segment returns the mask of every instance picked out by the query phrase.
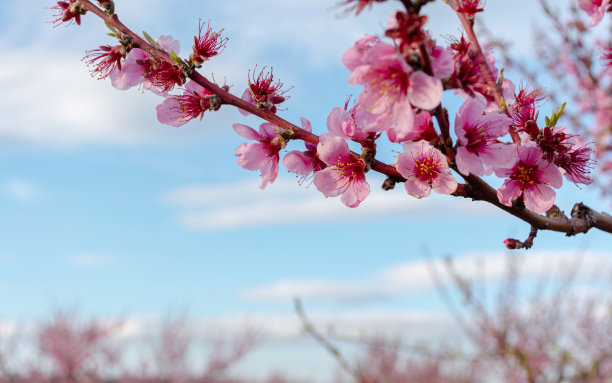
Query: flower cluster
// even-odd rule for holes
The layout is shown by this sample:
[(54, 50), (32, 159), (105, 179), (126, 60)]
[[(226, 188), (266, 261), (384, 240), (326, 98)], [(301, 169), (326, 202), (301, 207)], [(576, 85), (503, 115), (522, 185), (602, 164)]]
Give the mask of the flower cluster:
[[(375, 165), (376, 142), (385, 131), (390, 142), (401, 143), (403, 151), (397, 155), (394, 166), (403, 180), (407, 193), (417, 198), (427, 197), (432, 190), (442, 194), (454, 194), (459, 187), (454, 174), (465, 177), (495, 174), (504, 181), (497, 191), (499, 202), (508, 206), (523, 206), (541, 214), (553, 206), (556, 193), (553, 189), (562, 186), (562, 174), (573, 183), (591, 184), (591, 148), (581, 143), (578, 136), (567, 134), (565, 127), (555, 126), (561, 112), (541, 129), (538, 125), (538, 110), (544, 98), (543, 89), (521, 86), (516, 94), (510, 80), (499, 80), (494, 58), (491, 54), (481, 55), (463, 36), (446, 47), (438, 46), (423, 29), (427, 19), (414, 12), (393, 12), (385, 35), (393, 40), (390, 44), (373, 35), (362, 38), (343, 54), (342, 60), (349, 72), (348, 84), (364, 86), (354, 106), (334, 107), (327, 117), (327, 133), (320, 135), (318, 144), (307, 142), (305, 151), (290, 151), (281, 162), (288, 170), (305, 178), (313, 173), (314, 186), (327, 197), (341, 196), (341, 202), (350, 207), (357, 207), (371, 191), (364, 175)], [(285, 100), (281, 81), (274, 83), (272, 73), (263, 71), (250, 82), (242, 98), (260, 108), (276, 112), (275, 105)], [(244, 161), (243, 149), (237, 151), (240, 165), (248, 169), (261, 171), (264, 181), (276, 179), (278, 168), (269, 163), (279, 161), (278, 146), (269, 143), (283, 137), (276, 127), (275, 135), (257, 139), (259, 147), (248, 152), (258, 160)], [(443, 83), (465, 99), (454, 119), (455, 145), (451, 147), (452, 137), (442, 127), (445, 117), (438, 108), (444, 88)], [(472, 17), (482, 9), (479, 1), (460, 1), (457, 11)], [(496, 82), (501, 82), (505, 104), (499, 105), (495, 102)], [(302, 129), (310, 133), (312, 128), (308, 120), (302, 119)], [(361, 154), (350, 150), (350, 141), (361, 146)], [(439, 132), (434, 124), (434, 114), (438, 123)], [(494, 82), (485, 81), (487, 75)]]
[[(362, 87), (352, 107), (348, 96), (343, 107), (332, 108), (326, 119), (327, 131), (316, 137), (309, 121), (302, 117), (300, 129), (277, 117), (279, 106), (288, 100), (288, 90), (268, 67), (249, 69), (246, 88), (239, 99), (228, 94), (229, 86), (218, 87), (198, 80), (193, 71), (223, 51), (228, 40), (201, 20), (188, 60), (179, 59), (180, 44), (168, 35), (154, 40), (147, 35), (148, 45), (132, 34), (111, 29), (121, 44), (103, 46), (87, 52), (85, 59), (99, 78), (110, 77), (113, 87), (124, 90), (138, 85), (165, 98), (157, 107), (157, 118), (161, 123), (178, 127), (221, 107), (222, 102), (237, 105), (243, 115), (254, 113), (267, 119), (257, 130), (240, 123), (233, 124), (234, 132), (251, 142), (241, 144), (235, 149), (238, 165), (262, 175), (261, 189), (277, 179), (280, 163), (304, 180), (308, 178), (325, 197), (338, 197), (348, 207), (358, 207), (371, 192), (365, 174), (373, 169), (385, 173), (387, 189), (403, 181), (407, 194), (422, 199), (432, 193), (465, 195), (471, 181), (493, 174), (501, 178), (495, 203), (544, 214), (553, 207), (556, 194), (554, 190), (562, 185), (563, 177), (577, 184), (591, 184), (592, 150), (578, 135), (569, 134), (566, 127), (557, 126), (564, 105), (542, 124), (538, 120), (540, 106), (545, 97), (542, 88), (521, 85), (516, 93), (514, 84), (498, 73), (493, 54), (482, 50), (472, 34), (470, 40), (461, 35), (446, 46), (437, 44), (425, 28), (428, 18), (420, 12), (422, 4), (404, 3), (406, 10), (391, 13), (383, 37), (365, 36), (342, 54), (342, 62), (349, 72), (348, 84)], [(78, 24), (85, 9), (79, 0), (57, 2), (54, 24), (73, 21)], [(483, 8), (480, 0), (457, 0), (451, 3), (454, 9), (468, 25)], [(400, 144), (394, 163), (387, 165), (376, 160), (378, 142), (384, 132), (390, 142)], [(579, 7), (592, 17), (592, 24), (598, 23), (612, 0), (578, 0)], [(463, 98), (463, 103), (455, 115), (453, 132), (448, 112), (441, 104), (444, 90), (451, 90)], [(383, 0), (345, 0), (340, 3), (358, 14), (365, 8)], [(305, 150), (291, 150), (281, 159), (281, 152), (294, 137), (305, 141)], [(109, 15), (113, 2), (99, 1)], [(460, 188), (455, 177), (463, 177), (468, 185)], [(604, 60), (612, 61), (612, 49), (604, 53)]]

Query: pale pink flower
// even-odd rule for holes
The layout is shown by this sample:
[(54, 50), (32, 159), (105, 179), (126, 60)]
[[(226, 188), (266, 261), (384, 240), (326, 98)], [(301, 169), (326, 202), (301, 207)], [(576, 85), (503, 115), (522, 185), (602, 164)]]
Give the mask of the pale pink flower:
[(446, 158), (441, 152), (425, 141), (423, 140), (416, 142), (407, 142), (403, 144), (404, 152), (397, 156), (396, 168), (401, 175), (406, 178), (405, 185), (406, 191), (411, 195), (417, 198), (422, 198), (428, 196), (432, 189), (438, 193), (443, 194), (452, 194), (456, 189), (458, 184), (451, 174)]
[(365, 162), (360, 158), (352, 154), (349, 149), (348, 145), (344, 139), (328, 134), (322, 134), (319, 138), (319, 143), (317, 147), (317, 152), (319, 157), (328, 167), (315, 173), (314, 178), (314, 183), (317, 189), (323, 193), (326, 197), (334, 197), (342, 194), (341, 200), (347, 207), (356, 207), (366, 198), (370, 191), (369, 185), (366, 181), (365, 176)]
[(525, 144), (517, 147), (518, 155), (516, 163), (510, 168), (502, 169), (495, 169), (495, 172), (498, 177), (507, 178), (503, 184), (497, 191), (498, 198), (501, 203), (507, 206), (512, 206), (512, 201), (522, 196), (526, 208), (537, 213), (543, 213), (550, 209), (554, 203), (556, 192), (550, 187), (559, 188), (562, 184), (562, 177), (558, 167), (554, 164), (550, 164), (543, 158), (544, 154), (538, 146), (531, 144)]
[(358, 99), (358, 103), (374, 114), (383, 114), (390, 117), (394, 124), (398, 136), (402, 136), (412, 129), (414, 121), (414, 113), (411, 106), (427, 110), (431, 110), (438, 106), (441, 100), (443, 88), (440, 80), (421, 71), (413, 71), (406, 63), (402, 57), (397, 54), (394, 47), (379, 40), (367, 37), (358, 41), (355, 46), (346, 51), (343, 56), (343, 62), (350, 71), (349, 84), (354, 85), (365, 85)]
[(402, 135), (399, 135), (395, 128), (390, 128), (386, 130), (390, 142), (400, 143), (406, 141), (415, 141), (424, 140), (431, 142), (438, 139), (439, 136), (434, 127), (432, 117), (430, 113), (426, 111), (421, 111), (421, 113), (415, 114), (413, 127), (411, 130), (402, 132)]
[(262, 177), (262, 183), (259, 189), (264, 189), (268, 183), (273, 183), (277, 177), (278, 173), (279, 151), (285, 147), (286, 141), (278, 135), (279, 127), (270, 123), (262, 123), (259, 128), (259, 132), (243, 124), (233, 124), (232, 127), (236, 133), (245, 138), (256, 141), (258, 143), (243, 143), (236, 149), (235, 154), (238, 158), (237, 163), (245, 169), (254, 171), (259, 170)]
[(492, 167), (509, 167), (514, 163), (516, 155), (513, 146), (504, 144), (498, 141), (499, 137), (508, 134), (508, 129), (513, 120), (502, 114), (496, 113), (484, 113), (488, 103), (482, 95), (477, 93), (476, 97), (467, 99), (457, 113), (455, 121), (455, 131), (459, 145), (457, 149), (456, 162), (458, 169), (464, 175), (472, 174), (480, 176), (492, 173)]
[(610, 4), (610, 0), (578, 0), (578, 4), (579, 8), (586, 12), (591, 18), (589, 25), (594, 26), (600, 23), (603, 18), (606, 11), (607, 6)]
[[(146, 52), (138, 48), (135, 48), (130, 50), (125, 59), (121, 64), (121, 70), (115, 70), (109, 75), (113, 87), (120, 90), (125, 90), (142, 83), (145, 89), (149, 89), (157, 93), (163, 94), (162, 89), (156, 87), (144, 78), (154, 69), (157, 62)], [(174, 40), (171, 36), (163, 35), (156, 40), (160, 47), (167, 52), (173, 51), (178, 55), (180, 51), (180, 45), (178, 40)]]
[[(290, 172), (303, 176), (304, 180), (311, 172), (316, 172), (322, 169), (326, 166), (317, 156), (317, 145), (304, 141), (306, 151), (300, 151), (296, 150), (288, 152), (283, 158), (282, 163)], [(310, 122), (304, 118), (301, 118), (301, 128), (309, 132), (312, 132), (312, 127)]]
[[(168, 125), (177, 127), (182, 125), (197, 117), (202, 118), (205, 111), (211, 109), (211, 97), (213, 93), (194, 82), (191, 81), (186, 84), (183, 95), (175, 95), (169, 96), (160, 104), (156, 108), (158, 121)], [(213, 109), (219, 106), (213, 105)]]
[(355, 104), (349, 111), (348, 108), (349, 99), (347, 99), (344, 108), (337, 107), (332, 109), (327, 119), (327, 128), (330, 133), (336, 136), (341, 137), (346, 140), (362, 141), (366, 139), (377, 132), (382, 131), (386, 128), (391, 125), (391, 121), (384, 116), (373, 114), (369, 112), (359, 104)]

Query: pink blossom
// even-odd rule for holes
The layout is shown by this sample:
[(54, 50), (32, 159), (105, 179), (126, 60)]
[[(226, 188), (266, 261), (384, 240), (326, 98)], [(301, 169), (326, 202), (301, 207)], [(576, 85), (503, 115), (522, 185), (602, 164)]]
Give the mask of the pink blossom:
[(219, 54), (223, 51), (228, 40), (228, 38), (222, 38), (221, 35), (223, 29), (218, 32), (213, 32), (209, 24), (207, 26), (206, 31), (203, 35), (204, 22), (203, 24), (200, 20), (199, 25), (199, 30), (198, 37), (194, 36), (194, 43), (190, 57), (190, 62), (194, 63), (195, 67), (200, 67), (202, 63)]
[[(266, 73), (266, 67), (264, 67), (255, 78), (255, 72), (257, 68), (254, 69), (252, 79), (250, 69), (249, 72), (249, 78), (248, 82), (249, 86), (243, 93), (241, 97), (244, 100), (256, 106), (260, 109), (265, 109), (271, 111), (272, 113), (276, 113), (277, 109), (276, 105), (286, 101), (288, 97), (284, 95), (291, 89), (282, 90), (283, 84), (279, 79), (275, 83), (272, 69)], [(249, 115), (249, 113), (239, 108), (239, 112), (244, 115)]]
[(416, 115), (415, 113), (413, 128), (409, 131), (402, 132), (402, 135), (399, 135), (395, 128), (390, 128), (386, 130), (389, 141), (399, 143), (406, 141), (415, 141), (424, 140), (431, 142), (438, 139), (439, 136), (434, 127), (432, 117), (430, 113), (426, 111), (422, 111)]
[(243, 143), (236, 149), (235, 154), (238, 158), (238, 164), (245, 169), (254, 171), (259, 170), (262, 177), (262, 183), (259, 189), (264, 189), (267, 184), (274, 182), (278, 174), (279, 151), (285, 147), (287, 141), (277, 134), (282, 129), (275, 125), (270, 123), (262, 123), (259, 128), (259, 132), (243, 124), (233, 124), (232, 127), (236, 133), (245, 138), (256, 141), (258, 143)]
[(419, 13), (412, 8), (408, 8), (406, 12), (394, 11), (388, 21), (388, 28), (385, 32), (385, 36), (389, 37), (393, 39), (398, 49), (398, 53), (403, 57), (407, 58), (413, 50), (418, 50), (418, 46), (429, 39), (423, 28), (427, 21), (428, 17)]
[(606, 11), (608, 4), (610, 4), (610, 0), (578, 0), (578, 4), (579, 8), (586, 12), (591, 17), (589, 25), (594, 26), (600, 23)]
[(458, 7), (457, 7), (456, 11), (465, 15), (472, 18), (474, 17), (476, 13), (483, 11), (483, 8), (480, 8), (480, 0), (458, 0), (457, 3)]
[(73, 20), (77, 25), (81, 25), (81, 16), (86, 14), (87, 12), (81, 2), (76, 0), (69, 0), (67, 1), (58, 1), (56, 6), (49, 7), (49, 9), (53, 9), (59, 12), (54, 15), (55, 19), (54, 18), (53, 22), (56, 26), (67, 22), (69, 26)]
[(542, 149), (545, 158), (549, 163), (553, 163), (559, 167), (567, 179), (575, 183), (590, 184), (594, 180), (588, 175), (592, 169), (593, 162), (591, 158), (592, 149), (581, 140), (580, 136), (567, 133), (567, 127), (559, 127), (545, 127), (536, 141), (538, 146)]
[[(537, 108), (541, 105), (541, 101), (545, 99), (544, 92), (541, 88), (536, 88), (528, 92), (529, 84), (525, 86), (521, 85), (518, 93), (513, 95), (514, 101), (507, 109), (507, 114), (512, 120), (512, 127), (520, 131), (526, 132), (534, 139), (539, 133), (536, 123), (538, 116)], [(507, 103), (509, 99), (505, 97)]]
[[(120, 71), (113, 71), (109, 76), (111, 80), (113, 87), (120, 90), (126, 90), (144, 82), (144, 88), (159, 93), (163, 93), (161, 88), (160, 90), (144, 78), (153, 69), (157, 60), (153, 59), (147, 52), (138, 48), (133, 48), (127, 55), (122, 64)], [(167, 52), (173, 51), (178, 55), (180, 51), (180, 45), (178, 41), (173, 39), (171, 36), (163, 35), (156, 40), (160, 47)]]
[[(282, 163), (290, 172), (303, 176), (304, 178), (313, 172), (317, 172), (325, 167), (326, 165), (318, 159), (317, 152), (317, 145), (304, 141), (306, 151), (300, 151), (296, 150), (288, 152), (283, 158)], [(310, 122), (304, 118), (301, 118), (301, 125), (303, 129), (309, 132), (312, 132), (312, 127)]]
[(443, 89), (441, 81), (420, 71), (413, 71), (397, 53), (392, 45), (381, 42), (377, 39), (367, 37), (358, 41), (353, 48), (346, 51), (343, 56), (343, 62), (350, 71), (349, 85), (365, 85), (357, 101), (370, 112), (376, 114), (383, 114), (389, 116), (393, 122), (398, 136), (404, 135), (412, 129), (414, 121), (414, 113), (411, 106), (427, 110), (433, 109), (440, 104)]
[[(194, 82), (190, 80), (185, 87), (186, 89), (182, 95), (175, 95), (169, 96), (160, 104), (156, 107), (158, 120), (162, 123), (177, 127), (182, 125), (197, 117), (202, 118), (205, 111), (211, 109), (211, 97), (213, 93)], [(221, 105), (212, 105), (212, 109), (218, 108)]]
[(126, 48), (122, 45), (111, 46), (108, 45), (104, 46), (100, 46), (98, 49), (87, 51), (84, 59), (88, 59), (87, 64), (93, 66), (92, 75), (98, 74), (100, 79), (108, 77), (111, 74), (116, 70), (121, 70), (121, 60), (126, 57)]
[(428, 196), (432, 189), (438, 193), (443, 194), (452, 194), (457, 188), (457, 183), (450, 172), (446, 158), (439, 150), (435, 148), (425, 141), (423, 140), (416, 142), (407, 142), (403, 144), (404, 152), (397, 156), (396, 168), (401, 175), (406, 178), (405, 185), (406, 191), (411, 195), (417, 198), (422, 198)]
[(319, 138), (319, 143), (317, 147), (317, 152), (319, 157), (328, 167), (315, 173), (314, 178), (314, 183), (317, 189), (323, 193), (326, 197), (334, 197), (342, 194), (341, 200), (347, 207), (356, 207), (366, 198), (370, 191), (369, 185), (365, 179), (365, 162), (351, 153), (345, 140), (330, 134), (322, 134)]
[(466, 175), (470, 173), (481, 176), (492, 171), (492, 166), (499, 167), (507, 167), (513, 164), (516, 156), (512, 146), (501, 143), (498, 138), (507, 134), (512, 120), (503, 114), (495, 113), (484, 113), (488, 103), (482, 95), (477, 93), (477, 97), (466, 100), (457, 113), (455, 121), (455, 131), (458, 142), (456, 161), (458, 169), (462, 174)]
[(366, 7), (367, 6), (371, 7), (374, 2), (381, 2), (386, 0), (341, 0), (339, 4), (337, 5), (343, 6), (347, 6), (346, 12), (347, 11), (348, 12), (355, 11), (355, 15), (359, 15)]
[(329, 133), (347, 140), (362, 141), (379, 131), (383, 130), (387, 127), (391, 125), (391, 121), (385, 118), (385, 116), (372, 114), (358, 104), (355, 104), (349, 111), (348, 108), (349, 99), (347, 99), (344, 108), (337, 107), (332, 109), (327, 119), (327, 128)]
[(507, 206), (512, 206), (513, 200), (522, 196), (525, 206), (530, 210), (537, 213), (544, 213), (553, 206), (556, 193), (551, 187), (558, 188), (562, 186), (562, 178), (558, 167), (553, 164), (549, 164), (544, 158), (544, 154), (538, 146), (531, 144), (525, 144), (517, 147), (518, 153), (518, 157), (516, 162), (511, 168), (501, 169), (495, 169), (495, 172), (498, 177), (507, 178), (504, 183), (497, 191), (498, 198), (501, 203)]

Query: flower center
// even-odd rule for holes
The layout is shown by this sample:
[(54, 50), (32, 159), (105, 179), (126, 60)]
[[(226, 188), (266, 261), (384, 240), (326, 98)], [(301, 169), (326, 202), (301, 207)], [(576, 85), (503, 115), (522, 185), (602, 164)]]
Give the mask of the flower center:
[(427, 182), (430, 186), (436, 177), (437, 178), (440, 173), (439, 166), (440, 168), (441, 162), (437, 160), (432, 157), (423, 157), (418, 159), (414, 159), (415, 165), (413, 172), (414, 176), (421, 182)]
[(533, 165), (529, 165), (519, 160), (519, 163), (515, 171), (509, 178), (516, 181), (520, 184), (522, 192), (526, 190), (537, 182), (537, 166)]

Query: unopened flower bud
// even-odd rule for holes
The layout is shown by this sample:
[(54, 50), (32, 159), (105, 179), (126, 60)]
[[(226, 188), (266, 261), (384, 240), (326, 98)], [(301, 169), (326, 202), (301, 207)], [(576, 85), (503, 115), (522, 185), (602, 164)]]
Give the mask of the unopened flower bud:
[(507, 248), (512, 250), (517, 249), (519, 249), (523, 247), (523, 243), (520, 241), (516, 239), (510, 238), (506, 238), (503, 243), (506, 247)]

